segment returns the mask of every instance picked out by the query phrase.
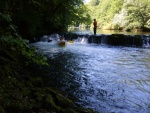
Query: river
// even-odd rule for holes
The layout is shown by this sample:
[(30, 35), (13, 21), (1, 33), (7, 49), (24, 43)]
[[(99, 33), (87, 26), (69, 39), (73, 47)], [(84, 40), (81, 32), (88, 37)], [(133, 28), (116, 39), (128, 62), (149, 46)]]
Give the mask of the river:
[[(135, 31), (127, 32), (128, 31), (116, 30), (107, 30), (97, 29), (97, 34), (117, 34), (132, 35), (145, 35), (143, 34), (148, 35), (146, 34), (150, 35), (150, 32)], [(93, 29), (77, 28), (79, 27), (76, 28), (72, 27), (71, 29), (71, 27), (67, 30), (70, 32), (81, 34), (93, 34)]]
[(33, 44), (41, 52), (48, 57), (48, 61), (51, 65), (47, 74), (45, 75), (49, 77), (49, 84), (54, 87), (60, 88), (69, 95), (73, 96), (77, 105), (82, 105), (83, 107), (90, 108), (101, 113), (150, 113), (150, 49), (139, 48), (129, 47), (121, 47), (104, 45), (91, 43), (91, 44), (87, 43), (86, 39), (82, 40), (77, 40), (72, 44), (68, 44), (64, 47), (60, 47), (54, 42), (38, 42)]

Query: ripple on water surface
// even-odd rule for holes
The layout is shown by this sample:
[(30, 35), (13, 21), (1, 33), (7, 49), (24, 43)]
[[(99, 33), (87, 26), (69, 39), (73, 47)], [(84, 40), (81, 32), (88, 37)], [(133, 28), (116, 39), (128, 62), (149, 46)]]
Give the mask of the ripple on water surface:
[[(76, 103), (93, 109), (101, 113), (109, 113), (113, 112), (118, 113), (150, 113), (150, 50), (148, 49), (137, 48), (117, 47), (104, 46), (91, 44), (81, 43), (69, 44), (65, 47), (58, 47), (53, 44), (37, 43), (35, 45), (45, 54), (50, 57), (51, 61), (55, 61), (56, 65), (52, 65), (51, 69), (56, 70), (49, 75), (57, 75), (57, 80), (54, 82), (63, 81), (59, 83), (62, 89), (75, 96), (78, 100)], [(63, 77), (58, 75), (62, 75), (63, 73)]]

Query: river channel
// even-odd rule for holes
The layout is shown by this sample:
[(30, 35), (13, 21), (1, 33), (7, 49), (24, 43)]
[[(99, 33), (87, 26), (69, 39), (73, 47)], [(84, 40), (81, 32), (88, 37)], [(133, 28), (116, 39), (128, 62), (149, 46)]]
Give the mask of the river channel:
[(49, 76), (50, 80), (50, 85), (60, 88), (69, 95), (74, 96), (76, 104), (84, 107), (93, 109), (99, 113), (150, 113), (150, 49), (142, 48), (126, 47), (108, 46), (110, 45), (92, 44), (94, 43), (89, 44), (86, 39), (78, 39), (72, 44), (68, 44), (64, 47), (60, 47), (54, 42), (38, 42), (33, 44), (41, 52), (48, 57), (48, 60), (51, 65), (49, 71), (46, 76)]
[[(135, 31), (131, 31), (129, 32), (122, 30), (107, 30), (97, 29), (97, 34), (117, 34), (132, 35), (150, 35), (150, 32)], [(77, 28), (79, 27), (76, 28), (72, 27), (74, 28), (69, 28), (68, 31), (71, 32), (79, 34), (93, 34), (93, 29), (89, 29), (88, 27), (88, 29), (84, 28)]]

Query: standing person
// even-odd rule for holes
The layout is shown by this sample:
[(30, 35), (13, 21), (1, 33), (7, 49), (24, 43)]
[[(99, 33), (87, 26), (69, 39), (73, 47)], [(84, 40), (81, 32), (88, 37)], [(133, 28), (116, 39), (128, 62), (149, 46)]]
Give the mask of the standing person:
[(96, 35), (97, 23), (96, 19), (95, 18), (93, 23), (94, 27), (94, 35)]

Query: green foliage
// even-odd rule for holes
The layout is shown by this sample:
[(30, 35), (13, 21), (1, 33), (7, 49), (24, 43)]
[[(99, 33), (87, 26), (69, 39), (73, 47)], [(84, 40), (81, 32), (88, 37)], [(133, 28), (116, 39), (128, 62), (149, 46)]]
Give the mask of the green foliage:
[(145, 27), (150, 19), (150, 15), (149, 14), (150, 10), (150, 6), (148, 5), (150, 2), (150, 0), (143, 0), (145, 1), (141, 0), (136, 0), (138, 1), (132, 1), (125, 4), (124, 6), (126, 9), (128, 14), (127, 15), (125, 18), (129, 20), (128, 26), (131, 28), (136, 28), (141, 29)]
[[(9, 26), (11, 25), (15, 25), (17, 29), (18, 33), (24, 38), (28, 39), (32, 39), (37, 36), (50, 33), (56, 32), (60, 32), (67, 31), (68, 25), (71, 25), (72, 23), (83, 22), (81, 23), (87, 22), (90, 20), (88, 14), (83, 14), (84, 12), (86, 13), (86, 11), (84, 7), (83, 0), (36, 0), (20, 0), (22, 1), (14, 0), (1, 0), (2, 5), (0, 5), (1, 6), (0, 11), (0, 16), (3, 15), (10, 15), (11, 17), (11, 23), (13, 24), (10, 24), (10, 22), (7, 22), (9, 27), (13, 28), (12, 29), (16, 28), (13, 26)], [(0, 20), (0, 24), (4, 22)]]
[(101, 0), (91, 0), (90, 4), (93, 6), (95, 6), (99, 5), (100, 1)]
[(110, 0), (112, 1), (108, 0), (100, 0), (98, 4), (99, 5), (94, 5), (93, 7), (93, 2), (96, 0), (91, 1), (88, 5), (86, 5), (90, 10), (91, 8), (91, 12), (89, 12), (91, 15), (92, 19), (96, 18), (98, 22), (98, 26), (102, 28), (102, 27), (111, 26), (113, 18), (116, 13), (119, 13), (120, 9), (121, 10), (123, 3), (123, 1), (121, 0)]
[(80, 5), (77, 12), (74, 14), (77, 16), (73, 17), (77, 19), (71, 23), (73, 24), (71, 25), (77, 25), (77, 28), (79, 24), (84, 24), (88, 25), (91, 24), (91, 17), (88, 13), (88, 9), (83, 5)]
[(98, 22), (98, 26), (101, 28), (108, 29), (123, 29), (121, 28), (139, 29), (150, 28), (150, 8), (149, 3), (150, 5), (150, 0), (100, 0), (98, 5), (94, 5), (92, 4), (96, 2), (96, 0), (93, 0), (88, 4), (85, 6), (89, 9), (90, 9), (89, 15), (90, 14), (92, 19), (96, 18)]
[(0, 36), (3, 36), (1, 35), (6, 36), (7, 36), (11, 35), (19, 37), (19, 34), (17, 32), (17, 27), (12, 23), (12, 19), (10, 14), (0, 13), (0, 26), (1, 24), (0, 29)]
[(1, 62), (0, 67), (1, 76), (0, 77), (3, 78), (6, 76), (12, 76), (16, 75), (20, 73), (20, 68), (23, 68), (19, 66), (21, 65), (28, 66), (30, 65), (33, 65), (34, 63), (42, 65), (48, 65), (44, 57), (39, 53), (35, 51), (35, 49), (30, 48), (26, 43), (25, 41), (20, 38), (16, 38), (15, 40), (12, 36), (10, 37), (0, 37), (0, 54), (1, 52), (0, 58)]

